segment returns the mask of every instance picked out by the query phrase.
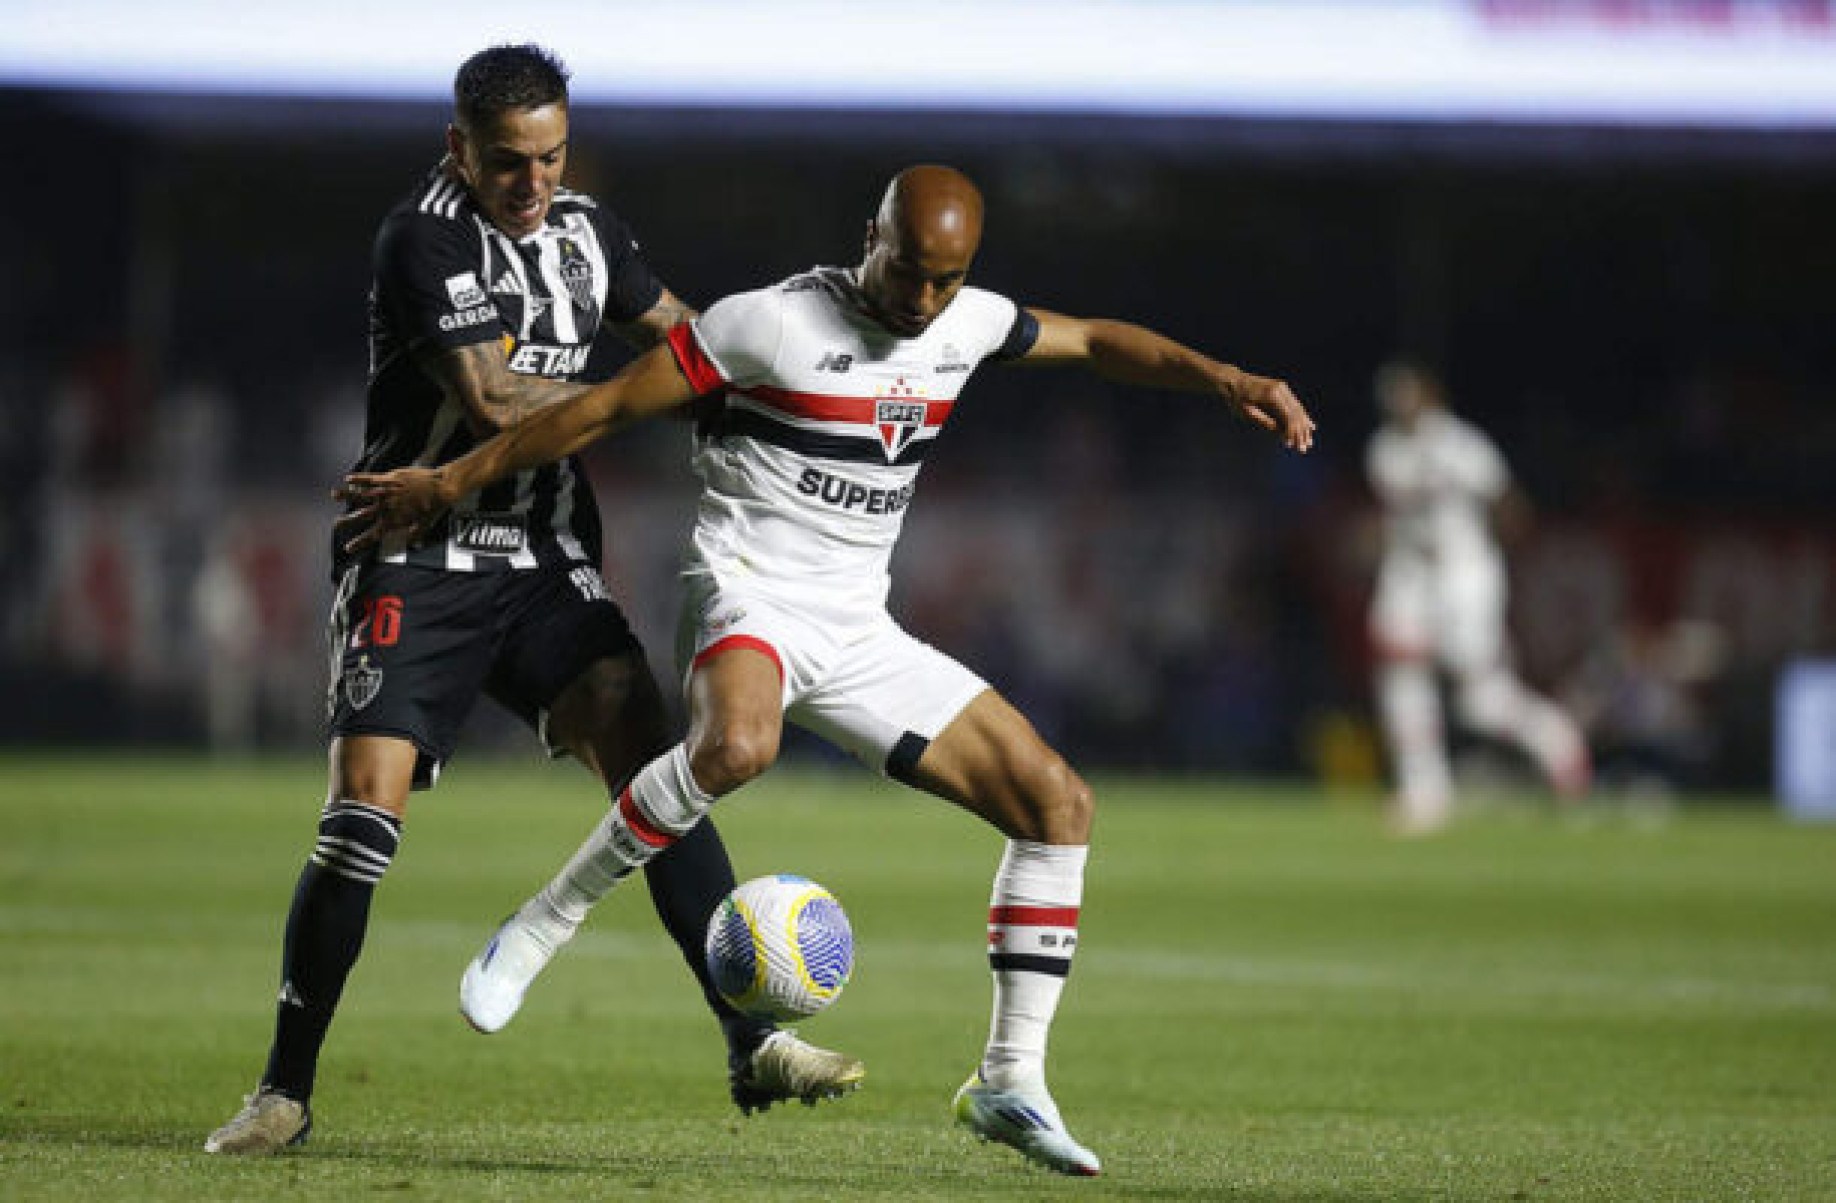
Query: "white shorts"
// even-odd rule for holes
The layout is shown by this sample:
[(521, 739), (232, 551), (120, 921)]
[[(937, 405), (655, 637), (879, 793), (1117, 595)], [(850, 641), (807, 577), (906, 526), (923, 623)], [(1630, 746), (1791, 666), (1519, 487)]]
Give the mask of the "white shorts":
[(1412, 559), (1389, 559), (1380, 568), (1371, 615), (1371, 634), (1379, 657), (1393, 659), (1432, 659), (1451, 672), (1466, 673), (1492, 668), (1509, 660), (1505, 624), (1506, 597), (1504, 572), (1495, 560), (1478, 560), (1456, 566), (1428, 565)]
[(905, 632), (882, 607), (841, 606), (816, 597), (792, 604), (783, 597), (722, 583), (709, 575), (686, 577), (687, 590), (678, 631), (678, 659), (686, 682), (695, 665), (719, 651), (738, 646), (755, 648), (771, 656), (780, 668), (785, 718), (849, 752), (869, 768), (903, 780), (931, 742), (989, 685), (952, 658)]

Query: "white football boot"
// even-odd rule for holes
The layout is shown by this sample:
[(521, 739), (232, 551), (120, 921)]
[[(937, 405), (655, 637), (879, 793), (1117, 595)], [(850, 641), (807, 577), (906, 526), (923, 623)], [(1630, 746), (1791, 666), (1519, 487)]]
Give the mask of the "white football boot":
[(1101, 1166), (1097, 1155), (1077, 1142), (1071, 1135), (1043, 1083), (1024, 1089), (1003, 1089), (986, 1084), (978, 1068), (956, 1093), (953, 1106), (956, 1121), (981, 1139), (1007, 1144), (1028, 1158), (1059, 1173), (1081, 1176), (1098, 1176)]
[(481, 952), (467, 966), (460, 983), (460, 1012), (468, 1024), (482, 1034), (496, 1033), (508, 1024), (521, 1007), (527, 988), (570, 936), (556, 939), (539, 931), (518, 912), (505, 920)]

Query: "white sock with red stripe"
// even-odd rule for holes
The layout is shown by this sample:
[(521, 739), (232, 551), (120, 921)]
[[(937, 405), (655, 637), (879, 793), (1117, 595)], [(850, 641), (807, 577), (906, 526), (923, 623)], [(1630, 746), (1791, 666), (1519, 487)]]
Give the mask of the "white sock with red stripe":
[(685, 746), (679, 744), (640, 770), (620, 795), (612, 808), (557, 876), (524, 906), (521, 917), (557, 945), (571, 936), (590, 910), (611, 888), (690, 830), (716, 800), (698, 787), (690, 771)]
[(982, 1075), (990, 1085), (1006, 1088), (1043, 1085), (1045, 1056), (1050, 1026), (1066, 981), (1076, 944), (1087, 846), (1050, 845), (1010, 839), (994, 881), (988, 923), (988, 956), (995, 984), (991, 1031), (982, 1062)]

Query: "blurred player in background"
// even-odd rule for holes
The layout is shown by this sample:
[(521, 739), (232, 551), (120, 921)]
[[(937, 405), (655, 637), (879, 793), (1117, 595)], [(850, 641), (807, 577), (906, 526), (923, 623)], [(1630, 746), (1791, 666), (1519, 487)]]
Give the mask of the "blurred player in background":
[[(951, 168), (924, 165), (899, 174), (869, 224), (863, 260), (856, 269), (818, 268), (773, 287), (727, 297), (599, 389), (535, 417), (443, 467), (348, 477), (355, 544), (393, 546), (481, 486), (572, 452), (619, 427), (722, 388), (725, 406), (702, 425), (694, 463), (704, 485), (687, 560), (681, 651), (691, 712), (689, 738), (643, 768), (571, 863), (582, 883), (602, 891), (689, 832), (713, 804), (774, 764), (786, 717), (850, 751), (870, 768), (968, 809), (1008, 837), (990, 901), (987, 936), (995, 1005), (981, 1064), (955, 1097), (958, 1122), (1061, 1173), (1096, 1175), (1101, 1163), (1068, 1132), (1045, 1082), (1046, 1041), (1075, 948), (1094, 801), (1090, 789), (1014, 708), (969, 669), (904, 632), (885, 610), (890, 559), (923, 462), (971, 372), (984, 361), (1079, 365), (1115, 381), (1200, 394), (1222, 402), (1302, 452), (1312, 444), (1313, 421), (1285, 384), (1228, 366), (1139, 326), (1030, 310), (964, 282), (982, 236), (983, 200), (972, 182)], [(525, 915), (505, 924), (468, 970), (462, 1004), (507, 1020), (567, 930), (533, 927)]]
[(1367, 450), (1367, 476), (1384, 512), (1383, 548), (1370, 621), (1376, 660), (1376, 705), (1394, 776), (1393, 819), (1401, 830), (1415, 832), (1435, 830), (1450, 818), (1454, 795), (1438, 675), (1447, 674), (1460, 721), (1475, 733), (1520, 747), (1563, 799), (1577, 798), (1587, 790), (1590, 774), (1588, 751), (1575, 723), (1556, 704), (1526, 689), (1513, 670), (1506, 629), (1507, 573), (1493, 525), (1523, 522), (1526, 508), (1495, 445), (1485, 434), (1448, 411), (1439, 379), (1418, 363), (1396, 360), (1379, 368), (1374, 385), (1382, 422)]
[[(266, 1071), (242, 1110), (205, 1142), (210, 1153), (267, 1154), (305, 1141), (311, 1129), (310, 1103), (321, 1046), (366, 931), (372, 894), (396, 852), (410, 791), (431, 787), (480, 693), (524, 718), (556, 755), (571, 754), (615, 797), (635, 771), (671, 746), (668, 714), (643, 652), (600, 577), (600, 522), (582, 467), (572, 459), (523, 472), (467, 499), (428, 541), (356, 556), (334, 546), (330, 780), (315, 847), (299, 879), (286, 927), (276, 1025)], [(447, 156), (384, 221), (375, 244), (364, 470), (444, 462), (541, 409), (584, 392), (578, 381), (602, 324), (647, 348), (693, 313), (652, 274), (627, 226), (609, 210), (560, 185), (568, 149), (567, 73), (539, 46), (498, 46), (475, 55), (458, 70)], [(708, 918), (736, 882), (726, 851), (711, 823), (700, 823), (646, 867), (654, 903), (728, 1037), (730, 1090), (742, 1110), (836, 1094), (860, 1081), (862, 1066), (732, 1010), (713, 989), (702, 953)], [(528, 904), (559, 923), (583, 919), (588, 901), (562, 882)]]

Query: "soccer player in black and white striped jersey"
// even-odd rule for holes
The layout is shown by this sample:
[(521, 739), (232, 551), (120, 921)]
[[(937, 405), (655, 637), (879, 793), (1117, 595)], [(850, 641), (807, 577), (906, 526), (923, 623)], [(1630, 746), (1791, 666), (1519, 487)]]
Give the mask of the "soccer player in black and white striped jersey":
[[(276, 1026), (266, 1071), (242, 1110), (206, 1140), (208, 1152), (267, 1154), (304, 1142), (312, 1126), (310, 1103), (322, 1044), (364, 936), (373, 892), (395, 855), (410, 791), (432, 786), (480, 692), (527, 720), (555, 754), (571, 754), (600, 778), (610, 798), (672, 741), (666, 710), (642, 649), (600, 578), (600, 523), (587, 478), (572, 459), (519, 474), (464, 499), (435, 532), (412, 544), (404, 538), (355, 555), (333, 546), (337, 593), (331, 624), (330, 779), (315, 846), (298, 882), (286, 928)], [(569, 144), (566, 69), (539, 46), (497, 46), (475, 55), (459, 68), (446, 157), (384, 221), (375, 244), (366, 432), (360, 471), (445, 463), (528, 414), (578, 394), (594, 337), (606, 325), (645, 347), (694, 314), (655, 277), (620, 218), (560, 184)], [(859, 1062), (737, 1013), (713, 990), (702, 955), (707, 920), (736, 882), (723, 843), (706, 821), (645, 870), (656, 909), (696, 976), (727, 1037), (732, 1097), (747, 1112), (793, 1096), (809, 1102), (850, 1090), (865, 1073)], [(590, 906), (566, 873), (530, 900), (545, 930), (572, 933)], [(496, 1031), (508, 1017), (465, 1012), (479, 1031)]]

